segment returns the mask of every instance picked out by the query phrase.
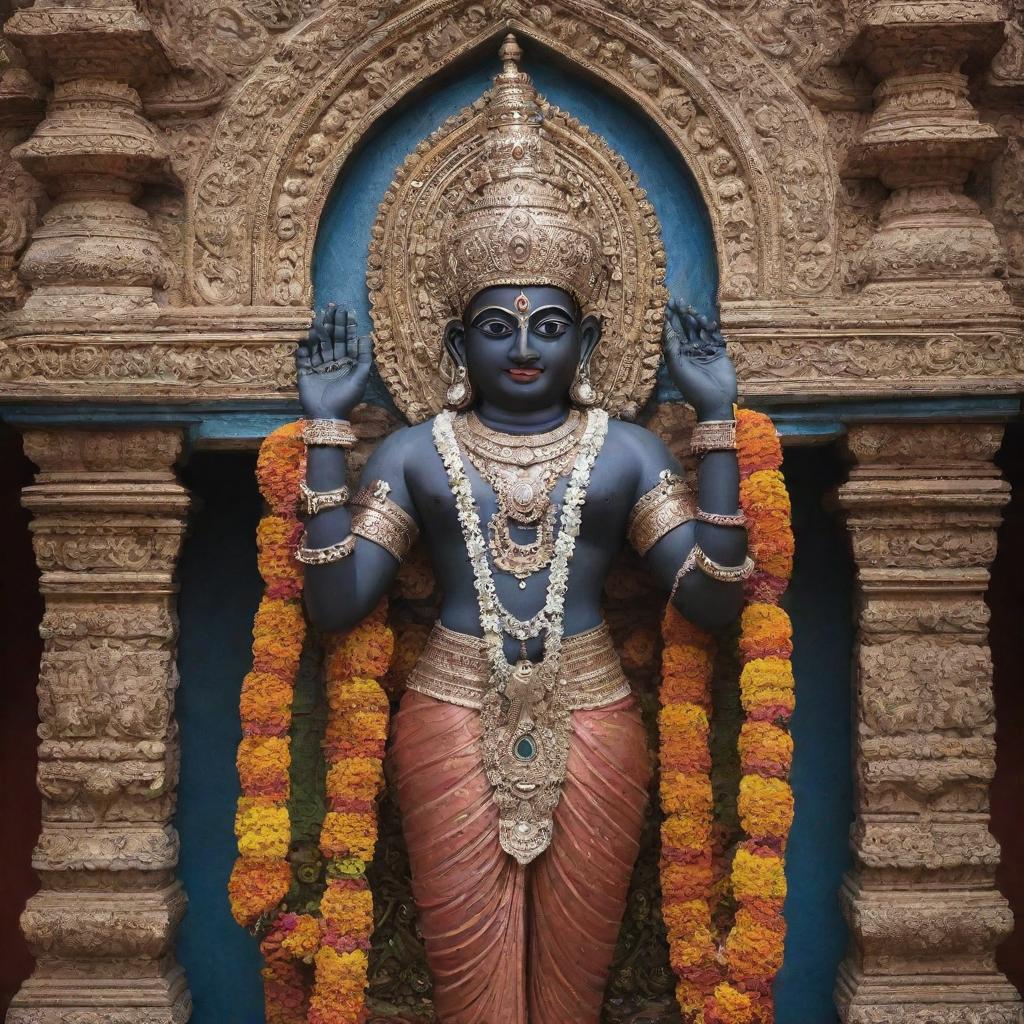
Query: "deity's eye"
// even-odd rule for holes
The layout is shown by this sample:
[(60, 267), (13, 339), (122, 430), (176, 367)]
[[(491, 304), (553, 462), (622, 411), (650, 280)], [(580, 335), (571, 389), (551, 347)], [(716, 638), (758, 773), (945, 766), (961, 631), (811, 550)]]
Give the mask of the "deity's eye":
[(553, 339), (562, 336), (570, 325), (563, 320), (556, 318), (548, 318), (536, 325), (535, 330), (540, 337)]
[(512, 328), (506, 321), (496, 318), (489, 318), (474, 325), (484, 336), (495, 338), (506, 337), (512, 332)]

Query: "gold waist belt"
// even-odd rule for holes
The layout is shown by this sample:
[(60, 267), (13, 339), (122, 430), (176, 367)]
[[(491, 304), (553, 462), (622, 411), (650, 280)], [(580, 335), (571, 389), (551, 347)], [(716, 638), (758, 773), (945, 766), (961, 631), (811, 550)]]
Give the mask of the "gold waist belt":
[[(408, 688), (446, 702), (469, 708), (480, 709), (489, 686), (489, 665), (481, 638), (455, 632), (436, 622), (424, 650), (407, 680)], [(563, 639), (561, 647), (559, 683), (562, 700), (569, 710), (595, 709), (625, 698), (631, 692), (606, 625), (603, 623), (594, 629)]]

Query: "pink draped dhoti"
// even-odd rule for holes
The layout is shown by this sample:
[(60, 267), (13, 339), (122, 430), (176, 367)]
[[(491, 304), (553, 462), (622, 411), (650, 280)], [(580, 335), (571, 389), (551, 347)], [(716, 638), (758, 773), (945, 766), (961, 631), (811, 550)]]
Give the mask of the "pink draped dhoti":
[(618, 935), (647, 802), (652, 763), (635, 697), (630, 696), (598, 709), (573, 711), (573, 729), (565, 785), (555, 814), (552, 845), (527, 867), (520, 866), (497, 843), (498, 814), (481, 761), (479, 712), (409, 690), (404, 695), (393, 725), (392, 758), (412, 874), (412, 887), (435, 987), (434, 1004), (440, 1024), (598, 1024), (606, 980)]

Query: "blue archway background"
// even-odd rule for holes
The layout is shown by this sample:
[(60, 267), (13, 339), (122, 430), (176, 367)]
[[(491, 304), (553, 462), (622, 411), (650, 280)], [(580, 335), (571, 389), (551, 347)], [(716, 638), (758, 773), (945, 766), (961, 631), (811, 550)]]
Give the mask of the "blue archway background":
[[(183, 743), (177, 824), (182, 844), (180, 875), (191, 900), (176, 949), (186, 969), (194, 999), (193, 1024), (260, 1024), (264, 1018), (256, 942), (231, 921), (225, 887), (234, 857), (232, 822), (238, 790), (233, 758), (240, 737), (237, 712), (240, 683), (248, 668), (251, 621), (260, 593), (253, 542), (259, 507), (250, 455), (205, 454), (194, 458), (185, 479), (202, 504), (185, 548), (182, 566), (179, 720)], [(843, 535), (821, 506), (823, 495), (840, 480), (841, 468), (826, 450), (787, 450), (785, 473), (793, 499), (798, 558), (787, 602), (796, 632), (797, 709), (793, 722), (796, 751), (792, 775), (797, 811), (789, 849), (786, 962), (776, 984), (777, 1024), (835, 1024), (831, 992), (847, 938), (836, 895), (849, 859), (847, 835), (852, 812), (849, 692), (852, 575)], [(542, 61), (527, 47), (526, 63), (541, 92), (603, 136), (631, 165), (659, 214), (666, 245), (669, 290), (703, 311), (714, 311), (717, 277), (710, 223), (696, 184), (674, 150), (640, 110), (563, 64)], [(317, 238), (313, 274), (317, 305), (332, 301), (355, 311), (364, 332), (369, 324), (365, 266), (370, 229), (393, 172), (420, 140), (486, 89), (496, 64), (489, 54), (408, 99), (353, 156), (328, 201)], [(658, 397), (672, 397), (672, 387), (662, 378)], [(375, 400), (389, 401), (378, 380)]]

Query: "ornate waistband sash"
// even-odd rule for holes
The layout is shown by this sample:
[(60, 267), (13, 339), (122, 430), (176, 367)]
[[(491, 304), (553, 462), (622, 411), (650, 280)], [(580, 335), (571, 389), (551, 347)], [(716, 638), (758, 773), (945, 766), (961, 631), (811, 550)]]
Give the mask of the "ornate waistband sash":
[[(436, 622), (424, 649), (406, 684), (408, 688), (446, 702), (480, 710), (490, 685), (490, 669), (482, 638), (455, 632)], [(571, 710), (593, 709), (605, 706), (623, 698), (631, 692), (606, 625), (602, 624), (592, 629), (562, 640), (558, 689), (564, 706)]]

